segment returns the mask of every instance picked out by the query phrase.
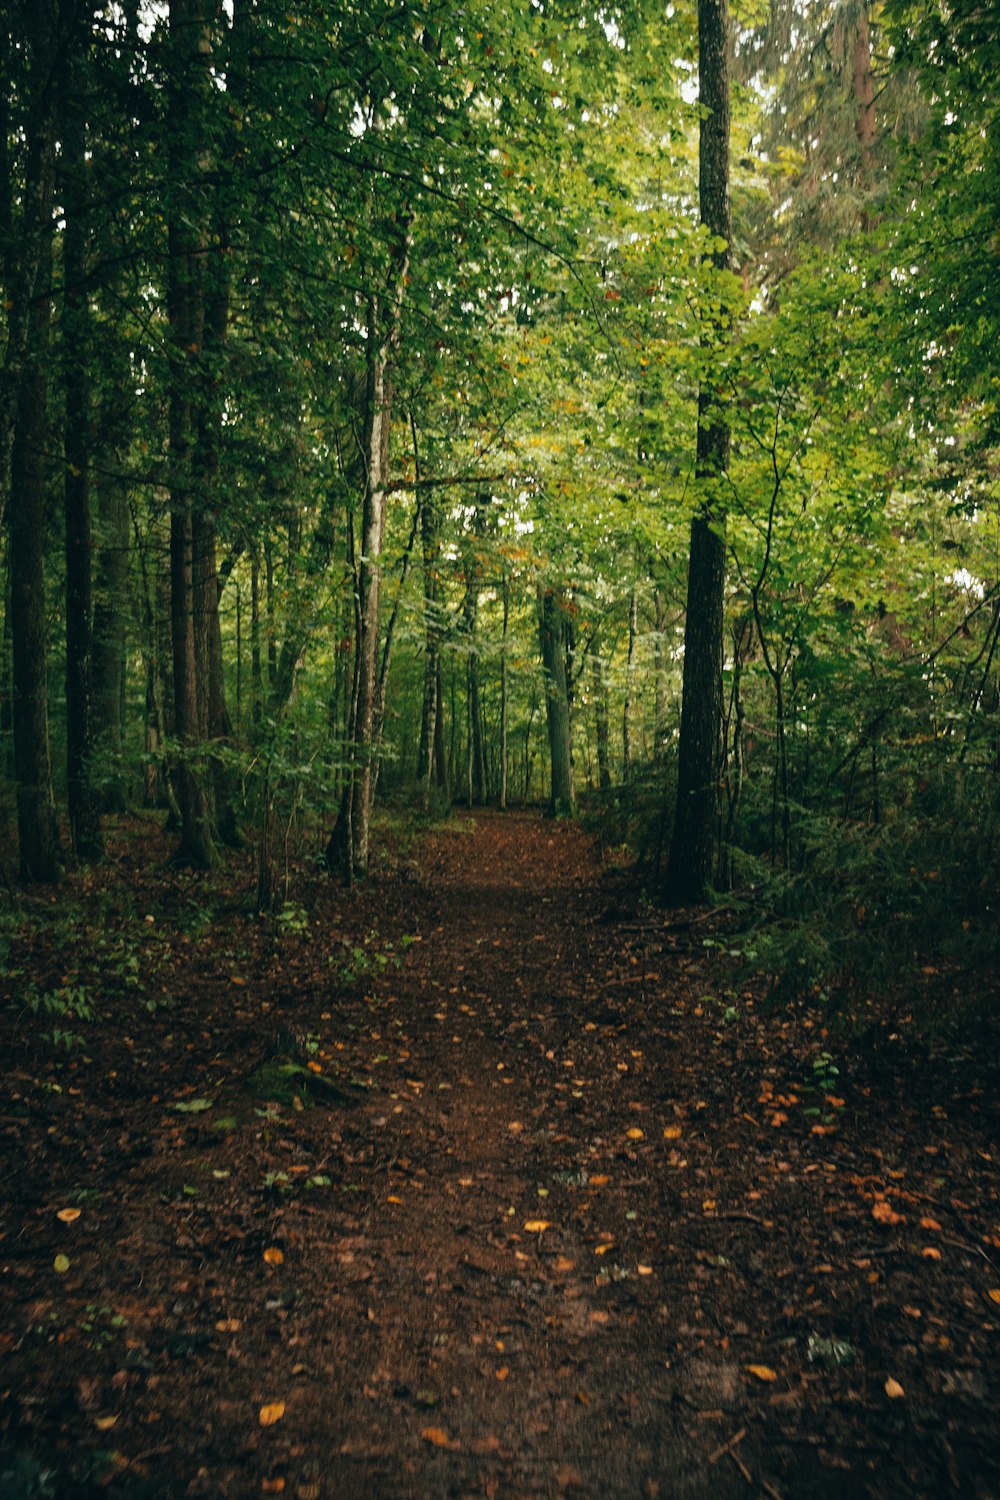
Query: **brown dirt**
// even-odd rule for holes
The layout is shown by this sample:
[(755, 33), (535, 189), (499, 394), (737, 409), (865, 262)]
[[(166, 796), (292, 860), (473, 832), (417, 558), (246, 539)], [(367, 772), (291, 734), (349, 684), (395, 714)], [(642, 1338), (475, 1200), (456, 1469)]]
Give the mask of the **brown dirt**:
[[(995, 1088), (972, 1056), (931, 1055), (884, 1028), (855, 1045), (805, 1010), (768, 1015), (751, 993), (725, 994), (702, 945), (712, 918), (648, 910), (626, 873), (602, 869), (580, 829), (524, 815), (457, 817), (353, 896), (305, 877), (303, 905), (282, 928), (241, 915), (236, 870), (210, 881), (165, 872), (144, 831), (124, 828), (111, 869), (83, 879), (55, 903), (32, 897), (33, 936), (14, 941), (2, 1028), (9, 1068), (0, 1117), (0, 1162), (6, 1198), (0, 1234), (0, 1485), (5, 1500), (44, 1495), (377, 1497), (829, 1497), (999, 1495), (995, 1352), (1000, 1280)], [(85, 983), (99, 1018), (76, 1026), (85, 1041), (61, 1055), (39, 1037), (55, 1024), (29, 1012), (29, 980), (40, 993)], [(270, 1058), (298, 1065), (282, 1101), (254, 1074)], [(807, 1089), (823, 1050), (841, 1068), (827, 1098)], [(309, 1101), (314, 1068), (344, 1096)]]

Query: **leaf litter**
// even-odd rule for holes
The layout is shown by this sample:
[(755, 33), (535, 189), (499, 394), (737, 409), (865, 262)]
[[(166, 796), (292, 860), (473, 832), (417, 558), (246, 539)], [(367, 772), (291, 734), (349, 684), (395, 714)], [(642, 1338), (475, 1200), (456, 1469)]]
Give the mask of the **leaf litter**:
[[(274, 940), (236, 906), (192, 948), (177, 921), (192, 887), (165, 884), (153, 841), (134, 839), (125, 857), (135, 909), (156, 913), (142, 940), (156, 956), (160, 1003), (137, 1011), (129, 996), (109, 996), (87, 1054), (58, 1066), (5, 1031), (10, 1081), (0, 1144), (9, 1189), (0, 1243), (13, 1271), (2, 1283), (2, 1453), (49, 1466), (66, 1495), (129, 1481), (197, 1497), (278, 1493), (351, 1497), (518, 1493), (746, 1495), (938, 1495), (943, 1467), (960, 1493), (990, 1493), (998, 1444), (993, 1350), (1000, 1313), (995, 1086), (984, 1056), (908, 1050), (892, 1040), (893, 1017), (863, 1047), (837, 1036), (807, 1004), (770, 1014), (753, 988), (711, 1000), (726, 983), (679, 914), (648, 908), (629, 873), (601, 863), (577, 826), (477, 813), (471, 839), (442, 827), (351, 897), (302, 871), (310, 934)], [(386, 947), (411, 937), (404, 962), (367, 983), (332, 983), (334, 957), (377, 932)], [(815, 1134), (808, 1089), (821, 1053), (839, 1057), (829, 1133)], [(270, 1098), (259, 1084), (292, 1067), (296, 1088)], [(332, 1087), (314, 1097), (298, 1084), (321, 1066)], [(54, 948), (44, 959), (58, 973), (83, 960)], [(211, 899), (231, 903), (235, 874), (221, 873)], [(699, 937), (721, 919), (699, 914)]]

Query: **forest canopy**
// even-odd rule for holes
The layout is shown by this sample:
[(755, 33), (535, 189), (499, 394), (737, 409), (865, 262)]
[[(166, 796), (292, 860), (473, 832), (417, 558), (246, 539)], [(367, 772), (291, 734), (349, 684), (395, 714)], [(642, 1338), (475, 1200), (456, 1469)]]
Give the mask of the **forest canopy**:
[(761, 963), (819, 983), (931, 941), (957, 944), (973, 963), (992, 949), (1000, 761), (1000, 522), (997, 492), (1000, 204), (999, 17), (973, 0), (790, 0), (582, 6), (557, 0), (275, 5), (269, 0), (174, 0), (158, 5), (13, 0), (0, 26), (4, 88), (0, 97), (0, 474), (4, 577), (0, 728), (4, 815), (23, 881), (48, 882), (102, 854), (113, 818), (144, 805), (170, 818), (178, 862), (209, 869), (226, 847), (251, 849), (262, 910), (287, 896), (289, 850), (354, 880), (369, 871), (376, 795), (403, 799), (416, 817), (451, 805), (545, 802), (555, 815), (585, 814), (644, 859), (651, 883), (669, 900), (725, 899), (768, 921)]

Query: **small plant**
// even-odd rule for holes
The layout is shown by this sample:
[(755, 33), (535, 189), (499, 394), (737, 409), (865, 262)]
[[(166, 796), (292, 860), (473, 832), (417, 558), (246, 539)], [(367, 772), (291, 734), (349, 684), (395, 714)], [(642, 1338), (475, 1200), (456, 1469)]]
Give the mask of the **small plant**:
[(274, 920), (278, 929), (285, 934), (299, 935), (307, 931), (309, 926), (309, 917), (303, 906), (293, 903), (287, 903), (274, 914)]
[(823, 1124), (832, 1124), (836, 1116), (836, 1112), (842, 1105), (842, 1101), (835, 1101), (835, 1091), (841, 1073), (829, 1051), (823, 1050), (812, 1060), (810, 1077), (801, 1085), (802, 1092), (817, 1100), (803, 1110), (805, 1116), (821, 1120)]
[[(403, 954), (414, 940), (412, 936), (404, 934), (399, 941), (399, 951), (389, 941), (380, 945), (378, 930), (373, 928), (361, 945), (353, 945), (344, 940), (344, 957), (337, 969), (337, 979), (342, 987), (350, 987), (367, 976), (383, 974), (388, 968), (399, 969), (403, 961)], [(337, 958), (332, 958), (331, 963), (337, 963)]]
[(86, 1306), (84, 1315), (78, 1322), (77, 1327), (88, 1336), (89, 1345), (95, 1352), (99, 1352), (113, 1342), (116, 1333), (127, 1326), (127, 1319), (109, 1306), (91, 1303)]
[(94, 1013), (85, 985), (67, 985), (40, 994), (33, 986), (27, 993), (27, 1006), (32, 1014), (51, 1018), (55, 1023), (50, 1031), (40, 1033), (40, 1039), (54, 1049), (69, 1051), (85, 1046), (85, 1039), (79, 1032), (70, 1029), (62, 1023), (69, 1021), (93, 1021)]

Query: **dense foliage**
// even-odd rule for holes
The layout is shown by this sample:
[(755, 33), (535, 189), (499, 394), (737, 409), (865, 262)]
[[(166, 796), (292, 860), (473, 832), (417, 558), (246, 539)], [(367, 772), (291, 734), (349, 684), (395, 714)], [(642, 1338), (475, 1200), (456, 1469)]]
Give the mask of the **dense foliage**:
[[(863, 0), (735, 8), (729, 49), (731, 242), (717, 236), (699, 201), (698, 7), (450, 0), (437, 4), (172, 0), (168, 7), (16, 0), (0, 24), (0, 281), (3, 285), (0, 486), (6, 520), (2, 703), (5, 818), (19, 829), (21, 876), (44, 881), (102, 852), (104, 818), (141, 801), (175, 820), (181, 859), (208, 866), (223, 844), (252, 843), (261, 905), (282, 901), (291, 850), (314, 853), (350, 878), (366, 873), (375, 788), (408, 796), (416, 814), (451, 802), (547, 801), (562, 814), (588, 799), (608, 837), (628, 840), (662, 882), (673, 817), (691, 521), (724, 541), (723, 653), (711, 793), (712, 886), (762, 928), (742, 948), (786, 987), (894, 971), (945, 945), (973, 966), (992, 955), (1000, 814), (1000, 518), (997, 497), (1000, 26), (987, 6)], [(701, 430), (726, 425), (725, 459), (705, 467)]]

